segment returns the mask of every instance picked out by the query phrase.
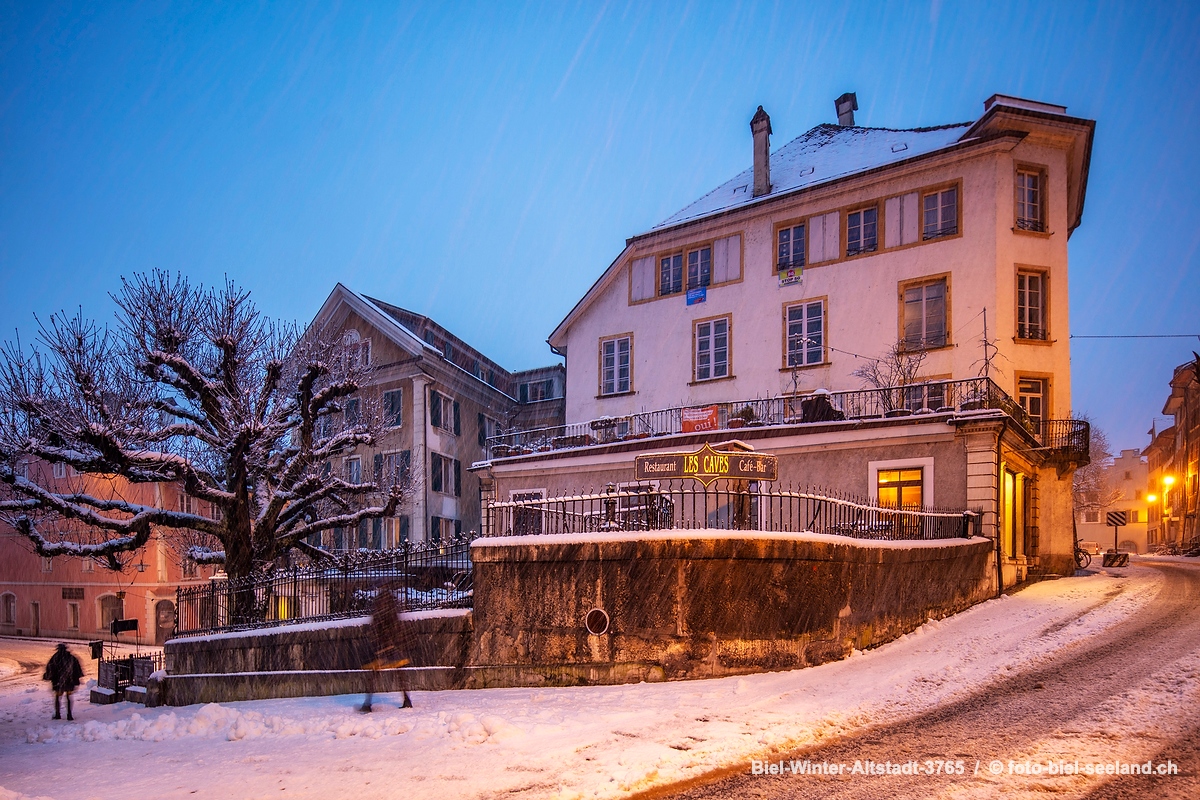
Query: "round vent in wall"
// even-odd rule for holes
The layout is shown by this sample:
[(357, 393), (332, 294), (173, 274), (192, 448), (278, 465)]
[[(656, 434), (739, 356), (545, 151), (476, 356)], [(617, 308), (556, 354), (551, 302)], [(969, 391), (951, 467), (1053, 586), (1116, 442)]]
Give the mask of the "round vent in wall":
[(585, 626), (590, 634), (598, 636), (603, 635), (608, 631), (609, 625), (609, 615), (602, 609), (598, 608), (594, 608), (585, 616)]

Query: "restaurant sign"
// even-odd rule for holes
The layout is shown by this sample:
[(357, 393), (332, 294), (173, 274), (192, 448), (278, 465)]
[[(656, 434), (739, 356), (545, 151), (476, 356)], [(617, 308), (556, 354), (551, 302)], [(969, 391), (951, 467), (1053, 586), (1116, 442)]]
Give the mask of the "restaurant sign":
[(719, 479), (731, 479), (749, 481), (773, 481), (777, 479), (777, 456), (749, 451), (716, 451), (706, 444), (697, 451), (690, 453), (663, 453), (637, 456), (635, 460), (636, 479), (641, 480), (693, 478), (707, 486)]

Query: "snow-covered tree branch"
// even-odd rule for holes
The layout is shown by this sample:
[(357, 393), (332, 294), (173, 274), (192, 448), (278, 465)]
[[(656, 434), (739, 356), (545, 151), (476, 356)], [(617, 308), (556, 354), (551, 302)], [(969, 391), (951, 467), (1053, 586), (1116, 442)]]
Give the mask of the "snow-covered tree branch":
[[(39, 326), (39, 336), (32, 347), (10, 342), (0, 347), (0, 518), (29, 539), (40, 554), (90, 556), (118, 566), (120, 554), (143, 546), (154, 531), (175, 541), (178, 549), (206, 562), (223, 561), (231, 577), (264, 569), (294, 546), (312, 552), (303, 539), (327, 529), (394, 514), (408, 492), (404, 481), (350, 482), (333, 466), (334, 460), (374, 441), (379, 416), (365, 399), (356, 400), (352, 418), (344, 402), (364, 385), (365, 369), (354, 350), (316, 331), (281, 325), (262, 317), (246, 292), (229, 283), (212, 289), (192, 284), (181, 276), (159, 272), (122, 279), (116, 325), (110, 329), (78, 315), (55, 314)], [(139, 486), (155, 489), (154, 497), (183, 495), (178, 507), (134, 497)]]

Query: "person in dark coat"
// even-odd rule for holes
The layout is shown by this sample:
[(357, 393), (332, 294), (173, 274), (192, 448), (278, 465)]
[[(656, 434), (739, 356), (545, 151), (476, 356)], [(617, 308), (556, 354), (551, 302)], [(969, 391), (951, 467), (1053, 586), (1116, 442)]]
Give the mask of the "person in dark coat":
[[(378, 590), (371, 606), (372, 616), (369, 628), (369, 636), (373, 653), (373, 659), (365, 665), (367, 672), (367, 682), (366, 695), (360, 711), (368, 712), (372, 711), (372, 697), (376, 687), (379, 670), (406, 666), (410, 662), (404, 637), (405, 630), (399, 616), (401, 609), (394, 587), (389, 585)], [(411, 708), (412, 703), (406, 687), (402, 687), (403, 701), (401, 708)]]
[(44, 680), (50, 681), (55, 695), (55, 711), (53, 719), (61, 719), (60, 698), (66, 695), (67, 719), (73, 722), (72, 705), (72, 693), (79, 685), (84, 674), (80, 662), (68, 649), (66, 643), (60, 643), (48, 663), (43, 676)]

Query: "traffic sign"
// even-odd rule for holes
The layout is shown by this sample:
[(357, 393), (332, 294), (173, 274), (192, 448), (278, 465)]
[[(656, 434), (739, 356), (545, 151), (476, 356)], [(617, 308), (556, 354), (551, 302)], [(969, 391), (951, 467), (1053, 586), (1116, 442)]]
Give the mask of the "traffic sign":
[(1127, 511), (1111, 511), (1107, 513), (1107, 525), (1115, 527), (1119, 527), (1127, 525)]

